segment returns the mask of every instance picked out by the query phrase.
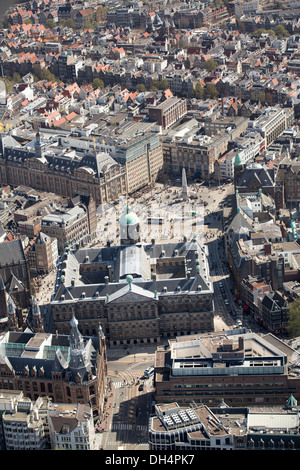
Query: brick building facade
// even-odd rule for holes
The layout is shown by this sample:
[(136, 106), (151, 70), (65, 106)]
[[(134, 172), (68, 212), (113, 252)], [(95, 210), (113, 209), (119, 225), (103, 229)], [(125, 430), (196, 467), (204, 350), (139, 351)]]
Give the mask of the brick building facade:
[(91, 403), (95, 421), (101, 416), (103, 409), (107, 366), (105, 337), (100, 327), (96, 336), (88, 338), (81, 335), (78, 329), (78, 322), (73, 315), (70, 326), (70, 337), (57, 334), (44, 333), (10, 332), (2, 333), (0, 337), (0, 352), (1, 356), (0, 375), (0, 388), (5, 389), (22, 391), (25, 397), (35, 400), (41, 396), (47, 396), (57, 403)]

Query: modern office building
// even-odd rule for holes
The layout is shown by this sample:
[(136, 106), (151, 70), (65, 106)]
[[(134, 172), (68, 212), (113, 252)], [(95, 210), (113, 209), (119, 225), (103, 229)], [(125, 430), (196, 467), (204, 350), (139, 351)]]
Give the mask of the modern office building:
[(236, 406), (279, 405), (285, 403), (292, 393), (297, 401), (300, 395), (300, 376), (291, 372), (298, 360), (298, 353), (271, 334), (261, 336), (242, 328), (233, 330), (181, 337), (169, 341), (169, 346), (166, 350), (162, 347), (157, 348), (155, 363), (155, 385), (156, 389), (155, 398), (158, 405), (175, 401), (181, 405), (195, 402), (210, 406), (216, 406), (224, 399), (229, 406)]
[(248, 123), (249, 130), (253, 130), (255, 132), (259, 132), (265, 140), (265, 149), (267, 149), (273, 142), (282, 132), (290, 127), (293, 123), (294, 117), (294, 113), (293, 108), (270, 107), (265, 110), (263, 114), (256, 119)]
[(299, 419), (299, 407), (294, 397), (291, 394), (287, 401), (280, 406), (230, 407), (222, 399), (217, 407), (211, 407), (201, 404), (193, 404), (189, 407), (179, 406), (177, 402), (171, 402), (167, 404), (155, 405), (155, 412), (149, 421), (149, 450), (172, 451), (188, 451), (192, 452), (202, 450), (299, 450), (300, 446)]
[(149, 106), (148, 109), (149, 119), (152, 121), (157, 121), (158, 125), (162, 127), (163, 129), (167, 129), (180, 120), (184, 116), (187, 114), (187, 103), (185, 99), (181, 99), (176, 97), (171, 97), (155, 106)]
[(188, 450), (192, 451), (199, 450), (233, 450), (233, 436), (221, 423), (210, 410), (209, 408), (204, 405), (189, 407), (180, 407), (177, 402), (165, 404), (155, 405), (155, 415), (150, 418), (149, 423), (149, 446), (150, 450)]

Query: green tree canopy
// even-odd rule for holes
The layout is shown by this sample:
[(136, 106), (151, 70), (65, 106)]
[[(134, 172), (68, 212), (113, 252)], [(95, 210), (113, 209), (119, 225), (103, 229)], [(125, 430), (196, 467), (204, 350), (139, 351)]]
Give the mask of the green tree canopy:
[(57, 80), (57, 79), (54, 74), (51, 73), (50, 70), (44, 69), (41, 72), (41, 79), (43, 80), (47, 80), (52, 82), (56, 82)]
[(204, 62), (204, 68), (209, 71), (213, 71), (218, 67), (218, 63), (214, 60), (213, 59), (209, 59)]
[(296, 337), (300, 335), (300, 299), (297, 299), (290, 303), (289, 302), (288, 311), (288, 324), (287, 328), (288, 332), (291, 337)]
[(21, 76), (18, 72), (14, 72), (12, 78), (13, 82), (16, 83), (20, 83), (21, 79)]
[(100, 88), (101, 89), (105, 88), (104, 87), (104, 83), (101, 79), (97, 78), (94, 79), (92, 84), (94, 89)]
[(152, 80), (151, 88), (152, 92), (154, 90), (165, 90), (169, 88), (169, 83), (167, 79), (158, 80), (154, 79), (156, 80)]
[(68, 19), (66, 20), (62, 19), (61, 21), (60, 19), (59, 26), (66, 27), (68, 27), (74, 29), (76, 28), (76, 22), (72, 19)]
[(208, 83), (205, 88), (205, 95), (207, 98), (216, 99), (219, 95), (219, 94), (218, 90), (214, 84)]
[(146, 91), (146, 88), (144, 84), (137, 84), (136, 89), (138, 91), (141, 93)]
[(276, 34), (274, 30), (268, 30), (261, 28), (260, 28), (256, 30), (251, 34), (254, 36), (259, 38), (263, 34), (267, 34), (271, 35), (276, 36)]
[(203, 98), (204, 93), (204, 89), (201, 84), (200, 82), (197, 82), (196, 86), (195, 84), (194, 92), (194, 96), (199, 99)]
[(90, 20), (86, 21), (85, 21), (83, 25), (83, 28), (86, 29), (93, 29), (94, 27), (94, 23)]
[(46, 20), (46, 27), (50, 29), (53, 29), (55, 26), (55, 21), (52, 19), (50, 18)]
[(278, 25), (277, 27), (276, 25), (275, 32), (278, 39), (282, 39), (284, 37), (289, 37), (290, 35), (288, 31), (281, 25)]
[(106, 11), (105, 9), (101, 4), (97, 9), (95, 13), (95, 18), (97, 22), (102, 21), (104, 21), (106, 18)]

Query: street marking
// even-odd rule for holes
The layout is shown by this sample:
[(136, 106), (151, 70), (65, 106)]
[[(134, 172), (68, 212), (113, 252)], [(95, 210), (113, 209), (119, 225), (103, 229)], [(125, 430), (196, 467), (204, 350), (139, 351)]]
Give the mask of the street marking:
[(122, 388), (124, 387), (124, 382), (122, 381), (118, 382), (113, 382), (112, 385), (113, 385), (115, 389)]
[(135, 429), (138, 431), (148, 432), (148, 426), (144, 425), (139, 425), (135, 426), (131, 424), (118, 423), (114, 423), (109, 427), (110, 431), (127, 430), (131, 430)]
[(137, 424), (136, 429), (140, 431), (147, 432), (148, 430), (148, 426), (144, 425), (138, 425)]
[(116, 424), (112, 424), (112, 429), (113, 431), (118, 430), (132, 430), (133, 427), (132, 424), (127, 424), (119, 423), (121, 424), (114, 423)]

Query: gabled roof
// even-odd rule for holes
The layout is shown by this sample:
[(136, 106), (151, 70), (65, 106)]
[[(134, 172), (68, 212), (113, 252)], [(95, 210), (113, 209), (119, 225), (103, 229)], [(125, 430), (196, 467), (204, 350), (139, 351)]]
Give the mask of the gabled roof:
[(124, 302), (125, 300), (129, 302), (134, 301), (149, 301), (149, 299), (155, 299), (155, 296), (153, 292), (146, 290), (139, 286), (133, 283), (128, 284), (121, 288), (117, 291), (111, 295), (107, 296), (107, 303), (122, 301), (120, 302)]

